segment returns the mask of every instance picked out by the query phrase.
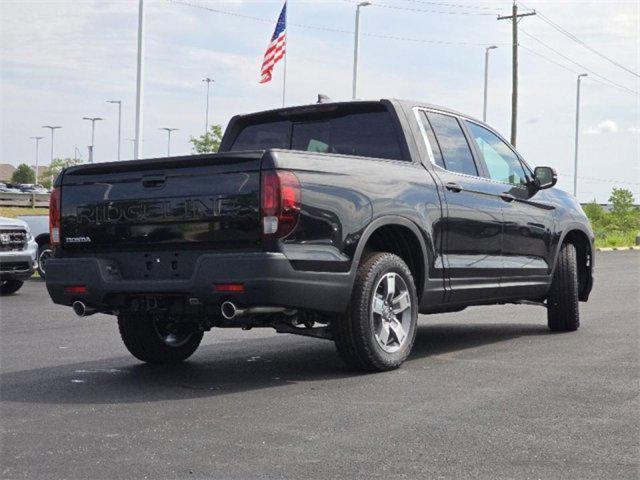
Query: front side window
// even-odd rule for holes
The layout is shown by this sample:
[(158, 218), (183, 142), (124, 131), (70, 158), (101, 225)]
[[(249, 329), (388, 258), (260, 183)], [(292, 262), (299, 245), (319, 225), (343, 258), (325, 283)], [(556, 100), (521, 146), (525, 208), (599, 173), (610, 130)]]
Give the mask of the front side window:
[(428, 112), (427, 117), (434, 131), (442, 155), (445, 168), (450, 171), (474, 176), (478, 176), (478, 172), (468, 143), (461, 127), (457, 119), (451, 116), (433, 112)]
[(466, 124), (483, 158), (489, 174), (490, 178), (494, 180), (515, 185), (525, 185), (528, 183), (526, 174), (520, 161), (514, 152), (508, 145), (492, 132), (477, 124), (466, 120)]

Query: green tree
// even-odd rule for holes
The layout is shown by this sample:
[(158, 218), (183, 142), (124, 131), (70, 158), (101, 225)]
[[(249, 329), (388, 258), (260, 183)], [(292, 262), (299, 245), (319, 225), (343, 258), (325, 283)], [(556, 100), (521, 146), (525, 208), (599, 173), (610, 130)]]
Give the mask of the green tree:
[(41, 184), (46, 188), (51, 188), (51, 184), (52, 178), (55, 179), (64, 168), (66, 168), (83, 163), (82, 160), (68, 157), (66, 158), (55, 158), (49, 167), (46, 169), (41, 177)]
[(11, 179), (13, 183), (27, 184), (31, 184), (35, 183), (35, 174), (32, 168), (25, 164), (20, 164), (17, 168), (13, 173)]
[(607, 215), (603, 207), (597, 203), (595, 199), (593, 201), (583, 206), (583, 209), (589, 220), (594, 227), (604, 226), (606, 222), (606, 217)]
[(610, 222), (613, 229), (622, 232), (629, 232), (640, 228), (640, 211), (634, 205), (634, 197), (630, 190), (623, 188), (613, 188), (609, 201), (612, 205), (612, 209), (610, 213)]
[(216, 153), (219, 149), (222, 137), (222, 127), (219, 125), (211, 125), (210, 130), (204, 134), (198, 137), (191, 137), (189, 141), (193, 146), (194, 153)]

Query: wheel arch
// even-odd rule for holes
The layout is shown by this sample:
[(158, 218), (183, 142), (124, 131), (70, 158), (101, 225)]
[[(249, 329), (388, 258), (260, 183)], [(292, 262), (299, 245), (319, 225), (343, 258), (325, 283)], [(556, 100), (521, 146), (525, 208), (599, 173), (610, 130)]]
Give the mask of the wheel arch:
[(399, 216), (385, 216), (375, 220), (366, 228), (361, 237), (353, 257), (352, 270), (353, 276), (367, 250), (375, 250), (388, 251), (397, 255), (406, 263), (414, 277), (417, 293), (420, 301), (424, 292), (428, 267), (428, 254), (427, 243), (418, 226), (408, 218)]
[(594, 253), (593, 236), (591, 232), (581, 224), (574, 224), (565, 229), (560, 239), (554, 260), (554, 272), (557, 265), (559, 253), (562, 246), (566, 243), (572, 244), (576, 250), (577, 261), (578, 265), (579, 301), (587, 301), (593, 284)]

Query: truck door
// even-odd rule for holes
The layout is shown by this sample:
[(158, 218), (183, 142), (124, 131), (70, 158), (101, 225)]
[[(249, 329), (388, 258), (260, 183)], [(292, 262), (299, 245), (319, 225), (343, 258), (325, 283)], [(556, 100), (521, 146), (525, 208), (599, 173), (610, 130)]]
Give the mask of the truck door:
[(443, 252), (445, 275), (451, 289), (445, 301), (452, 303), (499, 297), (500, 279), (503, 265), (501, 255), (503, 236), (502, 200), (496, 187), (489, 179), (482, 177), (482, 171), (475, 158), (468, 139), (460, 122), (455, 116), (433, 111), (423, 111), (421, 117), (433, 157), (435, 175), (441, 182), (446, 204), (443, 209), (445, 217)]

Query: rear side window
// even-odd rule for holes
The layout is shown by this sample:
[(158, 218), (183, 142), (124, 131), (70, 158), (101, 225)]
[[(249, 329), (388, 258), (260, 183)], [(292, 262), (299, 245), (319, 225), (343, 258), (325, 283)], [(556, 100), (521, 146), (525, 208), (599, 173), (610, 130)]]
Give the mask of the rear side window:
[(435, 133), (437, 140), (444, 162), (445, 168), (450, 171), (474, 176), (478, 176), (478, 172), (469, 146), (460, 124), (456, 118), (451, 116), (432, 112), (428, 112), (427, 117)]
[(275, 148), (389, 159), (404, 160), (400, 142), (391, 115), (386, 111), (354, 113), (315, 120), (285, 121), (248, 125), (242, 129), (231, 147), (231, 151), (256, 150)]

